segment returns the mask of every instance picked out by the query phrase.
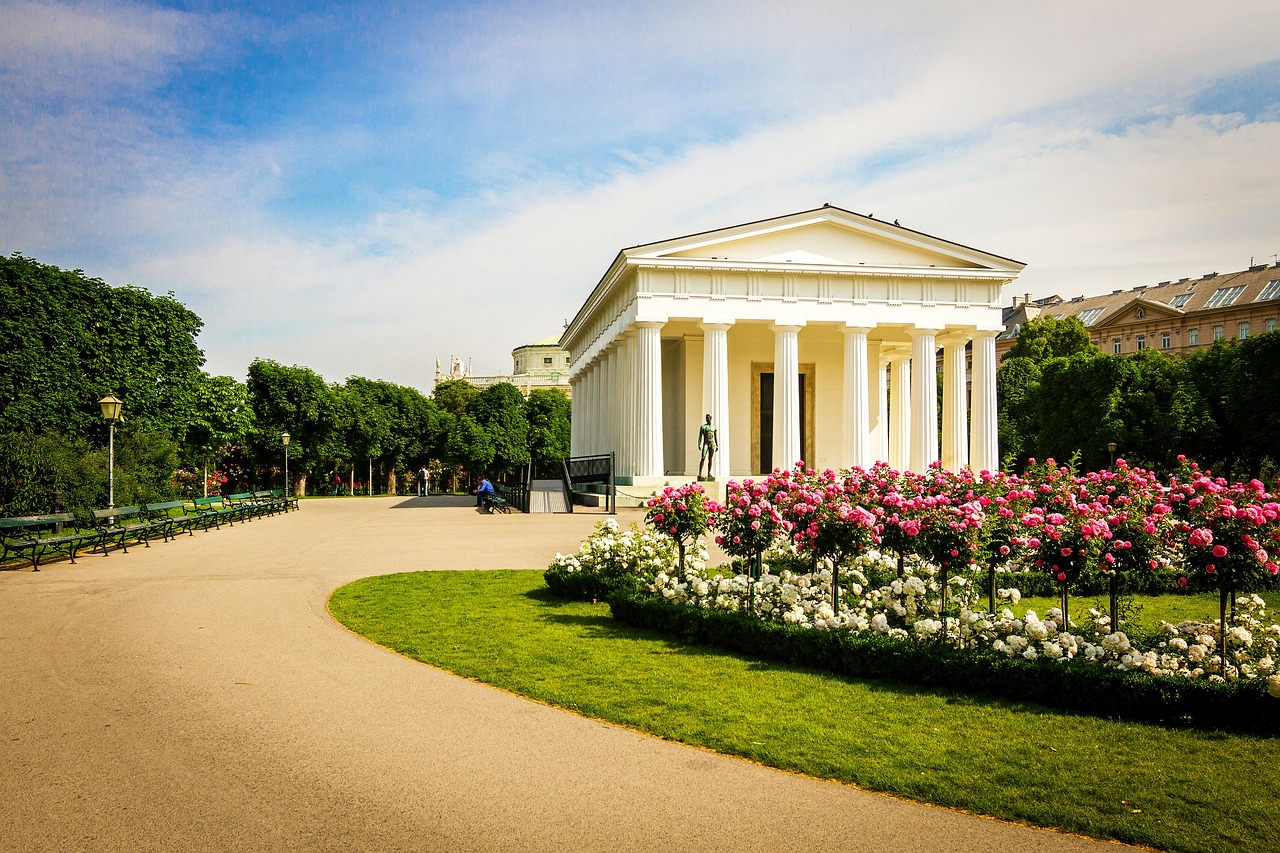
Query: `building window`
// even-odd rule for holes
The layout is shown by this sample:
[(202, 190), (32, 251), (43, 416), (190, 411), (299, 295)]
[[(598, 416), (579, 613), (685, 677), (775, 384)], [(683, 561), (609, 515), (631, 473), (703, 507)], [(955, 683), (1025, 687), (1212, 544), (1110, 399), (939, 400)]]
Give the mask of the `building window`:
[(1136, 349), (1140, 351), (1146, 349), (1146, 339), (1145, 335), (1138, 335), (1136, 341)]
[(1221, 325), (1215, 325), (1213, 328), (1213, 340), (1220, 340), (1224, 337), (1223, 326)]
[(1168, 331), (1161, 334), (1161, 349), (1169, 349), (1171, 346), (1171, 335)]
[(1188, 344), (1192, 346), (1198, 345), (1198, 328), (1190, 328), (1188, 331)]
[(1263, 289), (1255, 301), (1262, 301), (1280, 298), (1280, 279), (1276, 279), (1268, 282)]
[(1267, 320), (1265, 327), (1267, 332), (1274, 332), (1276, 329), (1276, 319), (1272, 318)]
[(1112, 340), (1113, 348), (1113, 354), (1122, 354), (1122, 343), (1120, 338), (1116, 338)]
[(544, 357), (543, 361), (544, 365), (553, 365), (553, 357)]
[(1171, 307), (1178, 309), (1182, 309), (1194, 294), (1192, 293), (1185, 293), (1174, 296), (1170, 303)]
[(1232, 305), (1244, 290), (1245, 285), (1237, 285), (1218, 289), (1210, 298), (1204, 307), (1208, 309)]
[(1092, 308), (1081, 312), (1078, 316), (1084, 326), (1088, 326), (1097, 320), (1105, 310), (1105, 308)]
[(1250, 322), (1239, 322), (1239, 339), (1243, 340), (1248, 338), (1250, 333)]
[(1140, 307), (1137, 311), (1137, 319), (1145, 319), (1145, 310)]

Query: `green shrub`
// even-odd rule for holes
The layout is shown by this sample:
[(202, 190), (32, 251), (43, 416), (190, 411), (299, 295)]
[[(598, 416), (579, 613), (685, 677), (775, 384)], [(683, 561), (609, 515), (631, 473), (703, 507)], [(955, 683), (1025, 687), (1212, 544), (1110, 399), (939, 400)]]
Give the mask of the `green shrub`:
[(1034, 703), (1075, 712), (1206, 728), (1280, 734), (1280, 701), (1268, 695), (1266, 681), (1193, 680), (1119, 671), (1070, 661), (1052, 665), (997, 654), (968, 651), (949, 646), (880, 636), (858, 637), (844, 631), (819, 630), (760, 620), (745, 614), (672, 604), (648, 592), (631, 589), (617, 591), (608, 599), (614, 618), (626, 624), (650, 629), (688, 641), (764, 659), (811, 667), (849, 677), (886, 680)]

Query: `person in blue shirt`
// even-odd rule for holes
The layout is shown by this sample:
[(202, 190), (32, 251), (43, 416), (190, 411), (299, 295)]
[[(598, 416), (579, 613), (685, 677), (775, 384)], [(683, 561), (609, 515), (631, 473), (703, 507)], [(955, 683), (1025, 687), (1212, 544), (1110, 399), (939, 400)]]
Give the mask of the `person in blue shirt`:
[(477, 508), (484, 508), (486, 505), (486, 495), (492, 495), (495, 491), (493, 486), (484, 474), (482, 476), (480, 482), (474, 492), (477, 497)]

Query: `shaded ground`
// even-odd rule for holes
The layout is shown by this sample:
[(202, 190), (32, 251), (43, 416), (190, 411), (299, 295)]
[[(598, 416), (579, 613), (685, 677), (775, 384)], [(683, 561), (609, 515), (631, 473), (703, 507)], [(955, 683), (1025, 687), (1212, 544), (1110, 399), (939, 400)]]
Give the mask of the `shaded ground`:
[[(601, 515), (486, 516), (449, 498), (358, 498), (303, 502), (302, 511), (121, 553), (49, 565), (41, 573), (0, 572), (0, 742), (4, 743), (0, 795), (0, 850), (74, 849), (689, 850), (786, 850), (805, 847), (912, 850), (1103, 850), (1117, 847), (896, 800), (756, 766), (579, 718), (399, 657), (345, 631), (325, 610), (329, 591), (358, 577), (399, 571), (543, 567), (555, 552), (574, 550)], [(639, 520), (641, 512), (624, 510), (619, 521)], [(475, 617), (483, 628), (484, 601), (476, 601)]]

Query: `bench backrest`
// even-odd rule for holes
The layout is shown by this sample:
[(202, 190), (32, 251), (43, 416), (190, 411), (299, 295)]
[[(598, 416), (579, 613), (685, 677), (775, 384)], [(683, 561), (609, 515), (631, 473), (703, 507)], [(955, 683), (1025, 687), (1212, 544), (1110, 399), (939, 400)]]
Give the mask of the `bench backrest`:
[(252, 500), (254, 494), (250, 493), (240, 493), (227, 496), (227, 500), (231, 502), (242, 502)]
[(92, 517), (97, 521), (105, 520), (111, 518), (122, 518), (136, 516), (141, 512), (141, 507), (134, 505), (135, 506), (119, 507), (92, 511)]
[(185, 510), (186, 506), (185, 501), (167, 501), (169, 502), (151, 503), (145, 504), (145, 510), (150, 513), (154, 513), (158, 512), (168, 514), (177, 509)]
[(193, 503), (197, 508), (202, 507), (212, 507), (221, 504), (224, 500), (223, 496), (219, 495), (215, 496), (201, 497), (193, 499)]
[(71, 513), (54, 514), (4, 518), (0, 518), (0, 530), (10, 530), (34, 527), (52, 526), (60, 523), (65, 524), (75, 523), (75, 516)]

